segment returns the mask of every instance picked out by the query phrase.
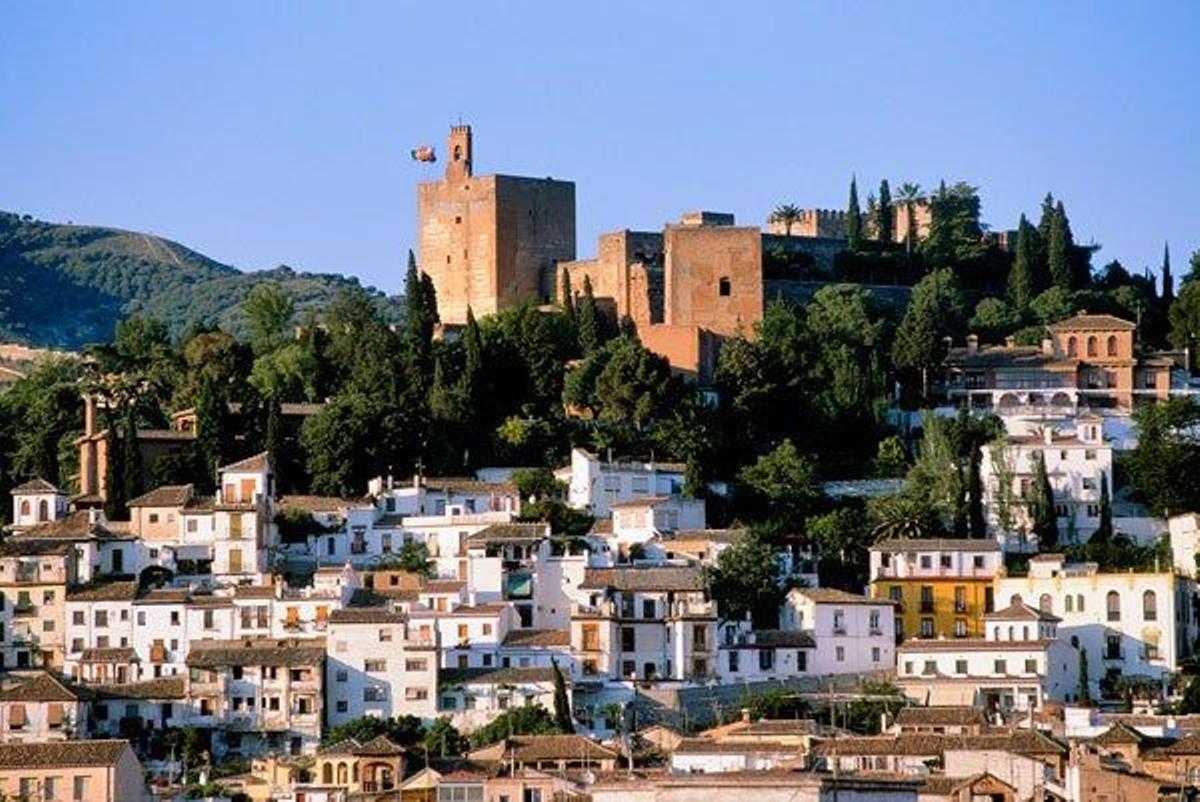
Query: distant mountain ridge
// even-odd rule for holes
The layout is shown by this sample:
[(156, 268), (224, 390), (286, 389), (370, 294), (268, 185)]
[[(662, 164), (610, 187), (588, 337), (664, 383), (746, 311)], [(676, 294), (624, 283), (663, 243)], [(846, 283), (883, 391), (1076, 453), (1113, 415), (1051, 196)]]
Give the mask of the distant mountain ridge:
[[(37, 346), (72, 348), (111, 339), (116, 322), (131, 313), (147, 313), (164, 321), (176, 336), (198, 321), (215, 323), (239, 337), (247, 332), (240, 304), (254, 287), (274, 281), (292, 296), (298, 309), (326, 304), (339, 288), (360, 286), (357, 279), (340, 275), (297, 272), (286, 266), (245, 273), (172, 241), (144, 233), (105, 227), (49, 223), (7, 212), (0, 212), (0, 338)], [(401, 301), (368, 287), (390, 319), (398, 319)]]

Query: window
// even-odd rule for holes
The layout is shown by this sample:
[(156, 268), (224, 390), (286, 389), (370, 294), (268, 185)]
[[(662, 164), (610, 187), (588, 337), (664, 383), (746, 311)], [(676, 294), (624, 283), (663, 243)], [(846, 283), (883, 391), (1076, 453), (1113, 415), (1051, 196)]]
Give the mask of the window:
[(940, 566), (947, 569), (952, 567), (952, 555), (948, 554), (940, 554)]
[(428, 660), (425, 658), (410, 658), (405, 661), (405, 670), (414, 672), (419, 671), (426, 671), (428, 668)]
[(386, 692), (386, 688), (382, 687), (369, 686), (363, 688), (363, 702), (377, 702), (386, 701), (387, 696)]
[(1157, 621), (1156, 593), (1152, 590), (1148, 590), (1143, 593), (1143, 619), (1146, 621)]
[(727, 277), (721, 277), (718, 283), (719, 295), (722, 297), (729, 297), (731, 294), (731, 280)]
[(386, 672), (386, 659), (366, 659), (364, 662), (364, 670), (368, 673), (381, 673)]
[(923, 569), (932, 569), (932, 555), (921, 555), (920, 560), (920, 567)]
[(927, 660), (923, 662), (922, 675), (935, 675), (937, 672), (937, 668), (936, 661), (931, 660)]
[(382, 628), (378, 630), (378, 642), (390, 642), (392, 639), (392, 632), (391, 628)]
[(154, 524), (158, 523), (159, 517), (157, 513), (150, 513), (148, 516), (149, 523)]
[(94, 612), (95, 626), (101, 628), (107, 627), (108, 623), (107, 610), (98, 610)]
[(902, 601), (902, 587), (898, 586), (889, 586), (889, 599), (896, 604), (900, 604)]
[(655, 603), (653, 599), (643, 599), (643, 613), (642, 618), (651, 619), (655, 617)]
[(758, 661), (760, 671), (769, 671), (773, 669), (775, 653), (773, 649), (762, 649), (758, 651)]
[(1070, 613), (1074, 611), (1073, 597), (1069, 594), (1067, 594), (1064, 599), (1065, 607), (1065, 612)]
[(1007, 670), (1006, 660), (1002, 659), (996, 659), (994, 662), (994, 674), (1006, 674)]
[(871, 658), (872, 662), (876, 663), (880, 662), (881, 658), (881, 651), (879, 647), (872, 647), (871, 654)]
[(405, 689), (405, 699), (408, 701), (422, 701), (428, 699), (428, 691), (424, 688), (414, 688), (410, 687)]
[(1068, 357), (1076, 357), (1078, 354), (1078, 345), (1077, 338), (1073, 335), (1067, 338), (1067, 353)]
[(955, 586), (954, 591), (954, 608), (956, 613), (963, 613), (967, 612), (966, 590), (965, 586)]
[(846, 630), (845, 623), (845, 615), (844, 610), (839, 609), (835, 609), (833, 613), (833, 634), (845, 634)]
[(934, 611), (934, 596), (932, 586), (922, 586), (920, 590), (920, 606), (921, 612), (930, 613)]
[(336, 671), (335, 678), (336, 682), (343, 683), (348, 681), (348, 671), (345, 669), (339, 669)]
[(961, 675), (967, 674), (968, 668), (967, 660), (961, 659), (957, 659), (955, 663), (955, 673)]
[(348, 712), (348, 702), (345, 700), (338, 700), (335, 706), (336, 712), (340, 713), (344, 713)]
[(975, 555), (973, 558), (973, 565), (975, 569), (983, 569), (985, 564), (983, 555)]
[(1106, 350), (1107, 356), (1114, 357), (1118, 355), (1118, 350), (1117, 339), (1115, 335), (1109, 335), (1107, 339)]
[(1122, 659), (1121, 648), (1121, 636), (1118, 634), (1109, 634), (1106, 637), (1104, 658), (1114, 660)]
[(845, 662), (845, 647), (841, 646), (837, 646), (835, 649), (835, 660), (838, 662)]
[(634, 677), (636, 674), (636, 665), (634, 661), (630, 660), (626, 660), (622, 662), (622, 677)]
[(1076, 611), (1080, 613), (1084, 612), (1085, 610), (1084, 596), (1081, 594), (1076, 594)]
[(966, 619), (955, 619), (955, 627), (954, 631), (955, 637), (962, 638), (967, 637), (967, 624)]
[(1096, 336), (1089, 336), (1087, 340), (1087, 357), (1093, 357), (1098, 356), (1098, 344)]
[(881, 634), (880, 614), (880, 610), (869, 610), (869, 630), (870, 634)]
[(88, 799), (89, 783), (89, 777), (83, 775), (73, 777), (73, 800), (79, 802)]
[(920, 624), (920, 637), (925, 638), (932, 638), (934, 635), (934, 623), (932, 618), (922, 618)]
[(707, 648), (707, 626), (702, 624), (693, 626), (693, 648), (698, 649), (702, 649)]
[(1026, 659), (1024, 663), (1024, 672), (1027, 674), (1038, 674), (1036, 659)]
[(74, 611), (72, 615), (72, 621), (73, 625), (77, 626), (81, 626), (85, 625), (85, 613), (82, 611)]
[(1107, 620), (1111, 622), (1120, 621), (1121, 617), (1120, 604), (1120, 595), (1116, 590), (1107, 592), (1106, 600)]
[(739, 670), (740, 652), (736, 649), (731, 649), (728, 653), (728, 668), (731, 673), (737, 673)]
[(636, 650), (635, 630), (631, 627), (621, 627), (621, 651), (626, 652), (632, 652)]
[(1039, 599), (1039, 610), (1046, 613), (1052, 613), (1052, 597), (1048, 594), (1042, 594)]

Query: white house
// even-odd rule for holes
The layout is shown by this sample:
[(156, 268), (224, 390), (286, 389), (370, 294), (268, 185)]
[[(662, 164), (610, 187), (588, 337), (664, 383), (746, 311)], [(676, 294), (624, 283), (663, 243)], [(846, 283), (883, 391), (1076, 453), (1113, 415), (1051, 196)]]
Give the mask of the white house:
[(555, 474), (568, 484), (568, 504), (574, 508), (588, 511), (597, 518), (610, 517), (612, 504), (650, 496), (668, 496), (681, 494), (685, 479), (685, 466), (678, 463), (634, 462), (615, 463), (602, 461), (599, 457), (580, 448), (572, 449), (570, 466)]
[[(449, 715), (455, 727), (469, 731), (485, 725), (509, 709), (538, 704), (549, 710), (554, 710), (554, 672), (552, 667), (536, 667), (522, 668), (493, 668), (442, 669), (438, 683), (438, 715)], [(570, 684), (564, 673), (569, 700), (571, 692)]]
[(1026, 711), (1048, 702), (1067, 701), (1076, 688), (1079, 671), (1079, 652), (1059, 637), (1057, 617), (1019, 602), (984, 616), (985, 637), (979, 638), (945, 639), (910, 639), (897, 646), (897, 684), (906, 695), (922, 704), (935, 705), (973, 705), (1003, 712)]
[(788, 593), (780, 611), (780, 626), (783, 630), (807, 633), (821, 647), (815, 651), (809, 670), (817, 674), (855, 673), (891, 669), (895, 664), (895, 603), (888, 599), (871, 598), (830, 588), (795, 588)]
[(661, 539), (678, 530), (701, 530), (706, 528), (706, 511), (704, 499), (687, 498), (677, 495), (653, 495), (610, 503), (609, 507), (612, 517), (612, 538), (623, 550), (634, 544), (643, 544), (653, 539)]
[(715, 664), (715, 676), (722, 683), (731, 684), (780, 680), (813, 674), (817, 645), (809, 633), (793, 630), (753, 630), (748, 621), (722, 622), (720, 629), (721, 637)]
[(1131, 677), (1140, 676), (1164, 680), (1179, 669), (1180, 660), (1190, 655), (1198, 633), (1193, 604), (1197, 583), (1164, 566), (1162, 572), (1100, 572), (1095, 563), (1067, 563), (1061, 554), (1043, 554), (1031, 559), (1027, 577), (999, 577), (995, 583), (997, 605), (1024, 602), (1061, 618), (1058, 637), (1087, 654), (1091, 698), (1100, 698), (1100, 680), (1107, 675)]
[(60, 520), (68, 514), (68, 499), (67, 494), (49, 482), (36, 477), (13, 488), (10, 492), (13, 508), (10, 529), (17, 531), (37, 524)]
[(1195, 513), (1187, 513), (1168, 518), (1167, 525), (1174, 566), (1176, 570), (1185, 576), (1195, 578), (1200, 572), (1200, 516)]
[(391, 718), (402, 715), (412, 715), (428, 721), (437, 716), (438, 640), (435, 634), (408, 628), (407, 617), (386, 607), (340, 608), (330, 614), (325, 669), (328, 725), (333, 726), (365, 716)]
[(992, 444), (983, 446), (980, 471), (984, 487), (984, 511), (989, 529), (1000, 541), (1006, 551), (1036, 551), (1036, 538), (1030, 534), (1032, 522), (1026, 500), (1035, 489), (1037, 458), (1043, 459), (1053, 494), (1061, 541), (1066, 542), (1086, 542), (1100, 523), (1101, 485), (1107, 481), (1110, 498), (1113, 491), (1113, 447), (1103, 437), (1102, 423), (1097, 416), (1080, 415), (1074, 431), (1061, 432), (1049, 425), (1033, 435), (1006, 435), (1003, 446)]

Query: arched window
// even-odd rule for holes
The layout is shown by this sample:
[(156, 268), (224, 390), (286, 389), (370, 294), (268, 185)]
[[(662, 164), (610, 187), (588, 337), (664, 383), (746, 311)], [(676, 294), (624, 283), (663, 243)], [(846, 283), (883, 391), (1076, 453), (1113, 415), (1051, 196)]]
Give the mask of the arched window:
[(1108, 592), (1106, 599), (1107, 621), (1119, 621), (1121, 617), (1120, 600), (1120, 595), (1116, 590)]
[(1014, 640), (1014, 631), (1015, 633), (1014, 627), (1010, 625), (1008, 628), (1008, 640)]
[(1069, 594), (1067, 594), (1064, 599), (1065, 603), (1065, 611), (1068, 613), (1073, 612), (1073, 597)]
[(339, 763), (337, 766), (337, 783), (340, 785), (346, 785), (349, 781), (349, 777), (347, 765), (344, 763)]
[(49, 520), (49, 508), (48, 503), (45, 499), (39, 500), (38, 515), (38, 521), (43, 522)]
[(1087, 356), (1094, 357), (1098, 355), (1098, 347), (1097, 338), (1094, 336), (1089, 336), (1087, 342)]
[(461, 145), (455, 145), (453, 152), (453, 160), (457, 161), (461, 160), (462, 156), (462, 149)]
[(1070, 639), (1071, 646), (1074, 648), (1079, 648), (1079, 640), (1078, 636), (1072, 635)]
[(1067, 353), (1068, 357), (1076, 357), (1078, 354), (1078, 345), (1077, 338), (1073, 335), (1068, 337), (1067, 344)]
[(1076, 599), (1076, 612), (1083, 613), (1085, 610), (1084, 596), (1081, 594), (1077, 594)]
[(1039, 610), (1046, 613), (1052, 613), (1052, 598), (1050, 594), (1041, 594), (1039, 601)]
[(30, 500), (26, 499), (21, 501), (20, 506), (20, 512), (21, 516), (29, 516), (31, 512), (31, 506), (29, 501)]
[(1146, 590), (1143, 595), (1143, 619), (1146, 621), (1157, 621), (1157, 608), (1156, 595), (1153, 590)]
[(1115, 335), (1109, 335), (1107, 339), (1106, 350), (1107, 356), (1114, 357), (1118, 355), (1117, 339)]
[(327, 762), (323, 765), (322, 778), (322, 783), (325, 785), (333, 785), (333, 768), (332, 764)]

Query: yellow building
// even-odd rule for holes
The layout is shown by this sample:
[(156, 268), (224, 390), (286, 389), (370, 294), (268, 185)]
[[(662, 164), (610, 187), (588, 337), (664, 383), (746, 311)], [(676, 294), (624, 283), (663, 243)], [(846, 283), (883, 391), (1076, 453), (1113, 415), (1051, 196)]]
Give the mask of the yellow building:
[(899, 638), (952, 638), (981, 637), (983, 633), (983, 615), (994, 609), (993, 581), (1004, 562), (998, 542), (990, 539), (915, 539), (884, 541), (872, 547), (870, 554), (870, 595), (875, 598), (887, 598), (897, 603), (896, 633)]

